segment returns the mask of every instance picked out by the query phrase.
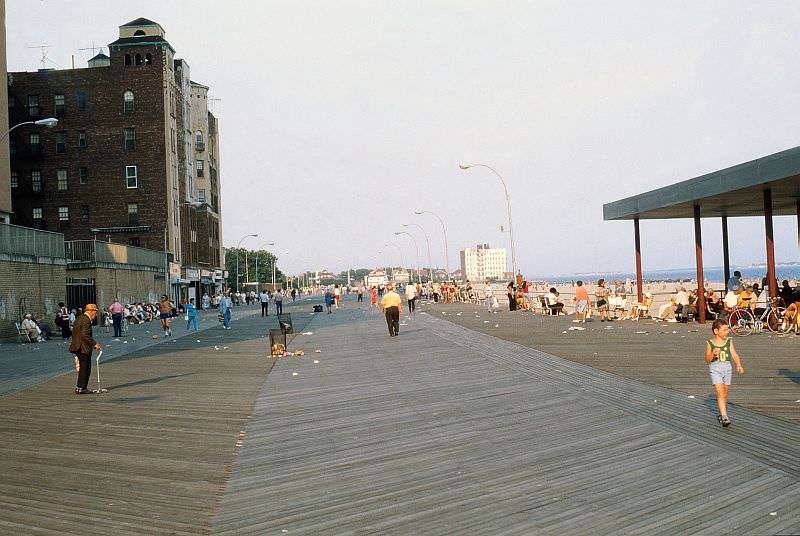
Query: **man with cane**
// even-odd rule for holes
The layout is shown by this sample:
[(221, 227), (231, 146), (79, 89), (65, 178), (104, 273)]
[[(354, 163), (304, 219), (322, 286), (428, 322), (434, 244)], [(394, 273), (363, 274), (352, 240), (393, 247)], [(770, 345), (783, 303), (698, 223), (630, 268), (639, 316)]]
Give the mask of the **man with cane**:
[(88, 388), (91, 370), (91, 357), (93, 349), (100, 350), (101, 346), (93, 339), (92, 328), (92, 324), (97, 315), (97, 304), (86, 304), (85, 312), (76, 319), (73, 326), (71, 343), (69, 347), (69, 351), (75, 354), (78, 362), (78, 376), (77, 385), (75, 389), (75, 394), (84, 394), (93, 393)]

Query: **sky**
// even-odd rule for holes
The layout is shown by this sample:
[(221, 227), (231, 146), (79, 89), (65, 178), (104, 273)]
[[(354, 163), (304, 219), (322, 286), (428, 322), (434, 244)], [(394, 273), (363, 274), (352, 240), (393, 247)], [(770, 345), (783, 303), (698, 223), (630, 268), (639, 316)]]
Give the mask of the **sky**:
[[(41, 68), (41, 45), (48, 45), (48, 68), (84, 67), (94, 47), (116, 40), (119, 26), (141, 16), (160, 23), (178, 56), (189, 63), (193, 80), (210, 87), (220, 127), (223, 243), (233, 248), (249, 233), (242, 246), (254, 249), (268, 242), (285, 272), (395, 265), (416, 263), (412, 238), (393, 233), (406, 230), (417, 238), (422, 265), (427, 265), (427, 242), (415, 223), (428, 232), (433, 265), (445, 267), (444, 231), (435, 216), (414, 214), (415, 209), (434, 211), (447, 225), (450, 269), (458, 268), (458, 250), (480, 244), (509, 248), (506, 202), (502, 182), (487, 168), (458, 169), (460, 163), (484, 163), (501, 173), (510, 197), (517, 265), (526, 276), (634, 270), (633, 223), (603, 221), (601, 205), (796, 146), (800, 129), (800, 1), (701, 1), (350, 1), (138, 0), (6, 0), (9, 72)], [(694, 267), (693, 223), (689, 220), (641, 222), (644, 270)], [(730, 219), (731, 262), (743, 265), (765, 261), (764, 219)], [(775, 218), (776, 261), (799, 262), (797, 218)], [(720, 219), (703, 220), (704, 265), (722, 265)]]

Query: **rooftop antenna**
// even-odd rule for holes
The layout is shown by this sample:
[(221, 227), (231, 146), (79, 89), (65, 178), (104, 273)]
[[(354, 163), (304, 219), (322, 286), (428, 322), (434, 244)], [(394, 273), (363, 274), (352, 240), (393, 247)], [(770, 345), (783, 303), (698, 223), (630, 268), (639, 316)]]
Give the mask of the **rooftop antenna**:
[(31, 46), (26, 48), (32, 49), (37, 48), (41, 50), (42, 56), (40, 60), (42, 70), (47, 68), (47, 61), (57, 66), (57, 64), (48, 57), (48, 50), (51, 45), (40, 45), (38, 46)]
[(212, 113), (214, 110), (215, 101), (216, 102), (223, 100), (220, 98), (213, 98), (209, 97), (208, 100), (211, 104), (210, 104)]
[[(101, 46), (95, 46), (94, 41), (92, 41), (92, 46), (90, 47), (77, 49), (80, 51), (92, 50), (92, 56), (93, 57), (98, 53), (102, 53), (105, 47)], [(97, 53), (94, 51), (98, 51)]]

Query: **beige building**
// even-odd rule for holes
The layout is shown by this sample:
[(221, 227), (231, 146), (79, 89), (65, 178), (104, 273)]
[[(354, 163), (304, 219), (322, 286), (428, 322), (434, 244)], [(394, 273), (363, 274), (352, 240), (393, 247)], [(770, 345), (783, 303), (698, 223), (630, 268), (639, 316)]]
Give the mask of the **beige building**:
[(489, 244), (479, 244), (474, 248), (466, 248), (460, 251), (461, 270), (466, 280), (473, 281), (481, 281), (487, 279), (501, 279), (506, 276), (507, 268), (507, 254), (505, 248), (490, 248)]
[[(0, 86), (0, 135), (3, 135), (3, 139), (0, 143), (0, 223), (10, 223), (10, 217), (12, 210), (10, 173), (9, 141), (5, 134), (9, 128), (8, 99), (8, 85), (3, 82)], [(7, 57), (5, 11), (5, 0), (0, 0), (0, 46), (0, 75), (3, 81), (7, 79)]]

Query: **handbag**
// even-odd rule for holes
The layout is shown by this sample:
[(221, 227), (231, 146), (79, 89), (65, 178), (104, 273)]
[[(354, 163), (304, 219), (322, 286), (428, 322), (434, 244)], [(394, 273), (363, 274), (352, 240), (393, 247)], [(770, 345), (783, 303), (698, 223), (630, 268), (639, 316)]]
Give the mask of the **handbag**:
[(224, 315), (222, 313), (218, 313), (218, 317), (217, 317), (219, 322), (224, 322)]
[(601, 299), (597, 300), (597, 306), (600, 307), (605, 306), (607, 302), (606, 301), (605, 299)]

